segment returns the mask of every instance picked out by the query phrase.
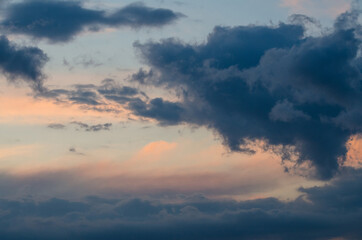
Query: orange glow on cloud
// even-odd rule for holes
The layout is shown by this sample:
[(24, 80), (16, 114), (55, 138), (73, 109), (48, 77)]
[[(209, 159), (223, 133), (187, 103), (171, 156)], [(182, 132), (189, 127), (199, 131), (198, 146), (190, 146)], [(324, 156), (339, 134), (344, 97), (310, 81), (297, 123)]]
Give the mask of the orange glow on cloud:
[(344, 165), (347, 166), (358, 168), (361, 168), (362, 166), (362, 136), (360, 135), (354, 135), (356, 136), (352, 136), (347, 144), (348, 153), (347, 154), (346, 161)]
[(55, 175), (62, 173), (73, 176), (71, 181), (76, 187), (80, 184), (83, 191), (93, 191), (103, 194), (109, 193), (144, 194), (165, 193), (169, 192), (190, 194), (197, 192), (204, 193), (211, 197), (231, 197), (237, 199), (257, 198), (259, 196), (277, 196), (283, 198), (295, 197), (297, 194), (296, 190), (305, 179), (285, 173), (280, 165), (280, 159), (268, 153), (260, 151), (251, 156), (238, 153), (225, 153), (225, 148), (218, 144), (212, 145), (200, 151), (190, 152), (188, 142), (179, 142), (175, 143), (163, 141), (150, 142), (128, 159), (121, 161), (114, 156), (110, 157), (111, 151), (105, 149), (104, 155), (109, 159), (94, 159), (91, 154), (80, 157), (84, 160), (74, 162), (70, 165), (66, 164), (71, 160), (59, 159), (58, 163), (53, 163), (37, 167), (29, 166), (25, 169), (19, 168), (11, 173), (18, 178), (29, 178), (51, 172)]

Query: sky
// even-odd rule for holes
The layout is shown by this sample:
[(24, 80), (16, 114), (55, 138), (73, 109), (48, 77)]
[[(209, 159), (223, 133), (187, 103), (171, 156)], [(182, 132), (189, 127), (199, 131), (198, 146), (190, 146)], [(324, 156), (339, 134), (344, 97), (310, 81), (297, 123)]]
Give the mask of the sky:
[(360, 16), (361, 2), (350, 0), (196, 0), (151, 0), (147, 1), (85, 0), (0, 0), (0, 237), (5, 240), (58, 239), (90, 240), (95, 239), (199, 239), (229, 240), (236, 239), (325, 239), (338, 240), (361, 239), (362, 205), (362, 25)]

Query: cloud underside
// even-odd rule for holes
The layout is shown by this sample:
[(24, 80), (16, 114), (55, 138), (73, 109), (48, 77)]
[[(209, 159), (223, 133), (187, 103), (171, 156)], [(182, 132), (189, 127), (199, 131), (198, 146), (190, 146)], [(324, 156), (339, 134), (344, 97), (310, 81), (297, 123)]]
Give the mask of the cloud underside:
[[(54, 198), (46, 200), (33, 200), (29, 198), (21, 200), (0, 199), (1, 224), (0, 233), (3, 239), (106, 239), (215, 239), (219, 240), (223, 239), (330, 239), (340, 237), (344, 239), (358, 239), (362, 233), (360, 228), (362, 203), (361, 186), (361, 170), (347, 169), (327, 186), (300, 189), (302, 196), (290, 202), (283, 202), (274, 198), (268, 198), (237, 202), (232, 200), (215, 200), (209, 199), (200, 194), (189, 196), (179, 195), (174, 204), (161, 197), (156, 201), (149, 198), (105, 198), (94, 196), (90, 196), (80, 200), (70, 200)], [(11, 179), (3, 175), (2, 182), (6, 182)]]
[(132, 28), (149, 27), (159, 27), (171, 23), (184, 15), (176, 13), (168, 9), (156, 8), (148, 7), (140, 3), (130, 4), (111, 13), (108, 13), (102, 10), (95, 10), (84, 8), (79, 1), (53, 1), (33, 0), (31, 1), (25, 1), (18, 3), (10, 4), (6, 10), (4, 19), (0, 23), (1, 30), (9, 33), (22, 34), (28, 35), (36, 38), (49, 40), (51, 42), (66, 42), (73, 39), (75, 36), (84, 30), (97, 31), (106, 27), (117, 27), (127, 26)]

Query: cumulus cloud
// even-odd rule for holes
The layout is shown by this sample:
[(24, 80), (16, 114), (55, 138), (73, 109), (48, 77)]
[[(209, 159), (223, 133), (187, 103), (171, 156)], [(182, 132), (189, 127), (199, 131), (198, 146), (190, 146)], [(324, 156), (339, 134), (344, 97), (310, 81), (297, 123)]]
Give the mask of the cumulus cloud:
[(41, 49), (34, 47), (24, 47), (16, 45), (12, 43), (4, 36), (0, 36), (0, 71), (6, 76), (9, 81), (13, 82), (20, 79), (26, 82), (35, 90), (39, 92), (44, 92), (43, 81), (45, 77), (42, 71), (44, 64), (48, 61), (48, 57)]
[(188, 44), (176, 39), (166, 39), (159, 42), (134, 43), (150, 70), (146, 71), (142, 69), (131, 78), (138, 83), (174, 90), (180, 98), (179, 102), (170, 102), (161, 98), (129, 102), (128, 107), (136, 115), (157, 120), (164, 125), (186, 123), (210, 128), (216, 130), (224, 140), (225, 144), (233, 151), (249, 151), (245, 146), (248, 141), (262, 139), (266, 141), (269, 147), (285, 146), (283, 156), (296, 155), (296, 166), (310, 162), (317, 172), (314, 177), (329, 179), (338, 171), (339, 164), (345, 157), (347, 149), (345, 145), (351, 135), (360, 133), (362, 103), (360, 58), (358, 53), (361, 42), (361, 27), (357, 21), (359, 13), (353, 10), (338, 17), (333, 30), (318, 37), (306, 37), (304, 25), (281, 23), (277, 26), (258, 26), (216, 27), (204, 44)]
[(10, 33), (18, 33), (41, 39), (46, 39), (52, 42), (65, 42), (69, 41), (82, 31), (87, 29), (92, 31), (96, 31), (105, 27), (118, 27), (127, 26), (132, 28), (149, 27), (159, 27), (172, 22), (179, 18), (183, 15), (167, 9), (148, 7), (140, 3), (134, 3), (119, 9), (112, 13), (109, 13), (102, 10), (96, 10), (84, 8), (80, 1), (55, 1), (33, 0), (14, 3), (10, 4), (7, 8), (3, 19), (0, 23), (1, 30)]
[(346, 143), (351, 136), (361, 133), (362, 105), (361, 80), (361, 59), (358, 53), (361, 41), (361, 27), (358, 23), (358, 12), (353, 10), (338, 17), (332, 30), (325, 34), (315, 37), (305, 35), (306, 27), (300, 23), (287, 24), (281, 23), (276, 26), (256, 26), (216, 27), (204, 44), (188, 44), (176, 39), (166, 39), (159, 42), (134, 43), (144, 61), (148, 66), (148, 70), (141, 69), (131, 76), (131, 81), (144, 85), (162, 88), (175, 92), (180, 101), (171, 101), (160, 97), (150, 98), (143, 92), (136, 88), (122, 85), (111, 79), (106, 79), (99, 85), (74, 85), (72, 89), (54, 89), (43, 92), (40, 96), (54, 99), (59, 102), (65, 102), (110, 111), (106, 106), (117, 106), (131, 111), (135, 116), (156, 120), (162, 125), (189, 124), (195, 126), (206, 126), (219, 134), (227, 146), (233, 151), (254, 152), (246, 146), (252, 141), (264, 140), (266, 149), (273, 149), (280, 154), (284, 162), (292, 162), (294, 168), (309, 165), (313, 168), (309, 175), (321, 179), (329, 179), (338, 172), (340, 165), (345, 159), (347, 150)]
[[(77, 126), (77, 130), (83, 130), (89, 132), (93, 132), (104, 131), (104, 130), (108, 131), (111, 129), (112, 125), (112, 123), (97, 124), (91, 125), (88, 124), (83, 122), (77, 121), (73, 121), (69, 123)], [(67, 127), (63, 124), (57, 123), (53, 123), (48, 125), (48, 128), (59, 130), (65, 129)], [(75, 149), (73, 148), (70, 149), (71, 152), (75, 152)]]

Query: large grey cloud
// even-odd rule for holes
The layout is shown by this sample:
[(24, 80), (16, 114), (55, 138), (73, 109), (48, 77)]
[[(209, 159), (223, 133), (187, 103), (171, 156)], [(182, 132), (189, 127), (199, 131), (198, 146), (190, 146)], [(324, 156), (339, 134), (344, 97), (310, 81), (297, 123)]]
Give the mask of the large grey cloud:
[(304, 37), (304, 25), (288, 24), (280, 24), (274, 27), (260, 26), (216, 27), (204, 44), (187, 44), (175, 39), (167, 39), (159, 42), (135, 43), (145, 63), (150, 67), (149, 71), (141, 70), (133, 76), (133, 80), (143, 84), (156, 86), (175, 91), (180, 97), (180, 102), (172, 102), (159, 98), (129, 103), (128, 107), (137, 115), (158, 120), (162, 124), (181, 124), (185, 123), (207, 127), (213, 129), (222, 136), (226, 145), (233, 151), (249, 151), (246, 147), (248, 140), (264, 140), (268, 147), (282, 146), (278, 151), (286, 161), (294, 154), (297, 166), (309, 162), (315, 167), (317, 172), (314, 176), (323, 179), (329, 179), (338, 171), (339, 162), (343, 162), (347, 150), (345, 145), (350, 136), (362, 132), (362, 105), (361, 60), (358, 53), (361, 42), (361, 27), (356, 20), (357, 11), (351, 11), (340, 16), (336, 21), (334, 28), (322, 36)]
[(9, 41), (7, 37), (4, 36), (0, 36), (0, 71), (6, 76), (9, 81), (13, 82), (19, 79), (25, 81), (36, 91), (41, 92), (44, 90), (43, 83), (45, 77), (42, 71), (43, 66), (48, 60), (47, 55), (40, 49), (36, 47), (27, 47), (19, 46)]
[(83, 7), (80, 1), (62, 1), (54, 0), (50, 1), (40, 0), (30, 0), (11, 4), (7, 7), (4, 18), (0, 23), (1, 30), (10, 33), (17, 33), (24, 34), (41, 39), (46, 39), (52, 42), (65, 42), (70, 40), (85, 29), (96, 31), (104, 27), (118, 27), (127, 26), (133, 28), (146, 27), (159, 27), (172, 22), (183, 15), (167, 9), (148, 7), (140, 3), (130, 4), (111, 13), (101, 10), (88, 9)]
[[(189, 196), (181, 195), (171, 201), (168, 195), (164, 200), (161, 196), (156, 200), (146, 197), (103, 198), (99, 196), (90, 196), (76, 200), (55, 198), (43, 199), (24, 198), (8, 199), (0, 198), (0, 233), (3, 239), (82, 239), (86, 240), (99, 239), (211, 239), (219, 240), (234, 239), (330, 239), (334, 238), (353, 239), (360, 239), (362, 235), (360, 224), (362, 220), (362, 195), (360, 190), (362, 181), (362, 170), (344, 168), (341, 174), (328, 184), (324, 186), (299, 189), (302, 195), (294, 200), (286, 202), (273, 198), (265, 198), (245, 201), (223, 200), (208, 199), (201, 194)], [(9, 177), (1, 176), (2, 182), (9, 182)], [(47, 179), (51, 182), (54, 175), (50, 174)]]
[(361, 27), (357, 22), (356, 11), (342, 14), (336, 21), (334, 28), (324, 35), (305, 38), (305, 29), (303, 25), (281, 23), (277, 26), (258, 26), (216, 27), (204, 44), (188, 44), (176, 39), (166, 39), (159, 42), (135, 43), (144, 63), (150, 67), (148, 71), (141, 69), (130, 79), (138, 84), (163, 88), (174, 91), (180, 100), (176, 103), (160, 97), (151, 99), (143, 92), (135, 88), (117, 84), (114, 80), (106, 79), (99, 85), (75, 85), (72, 90), (55, 89), (42, 93), (43, 97), (53, 98), (57, 101), (83, 105), (91, 109), (102, 111), (118, 111), (103, 107), (112, 105), (109, 101), (127, 108), (135, 115), (146, 118), (155, 119), (162, 125), (189, 124), (196, 126), (205, 126), (216, 131), (232, 151), (253, 152), (246, 147), (252, 140), (263, 140), (267, 144), (263, 147), (274, 149), (281, 156), (284, 162), (292, 162), (295, 168), (309, 163), (316, 171), (309, 172), (310, 176), (328, 180), (337, 172), (346, 155), (346, 143), (351, 136), (362, 132), (361, 124), (362, 114), (361, 72), (362, 62), (358, 54), (361, 41)]

